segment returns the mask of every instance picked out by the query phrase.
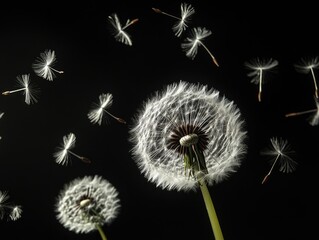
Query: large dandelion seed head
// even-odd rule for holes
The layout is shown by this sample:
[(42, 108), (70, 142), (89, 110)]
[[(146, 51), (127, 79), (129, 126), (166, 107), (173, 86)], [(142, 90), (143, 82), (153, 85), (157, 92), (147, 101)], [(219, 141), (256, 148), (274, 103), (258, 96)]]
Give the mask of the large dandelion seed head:
[(220, 96), (219, 92), (213, 89), (208, 89), (207, 86), (179, 81), (181, 82), (169, 85), (162, 92), (158, 92), (151, 98), (146, 101), (134, 120), (136, 121), (130, 130), (130, 140), (133, 144), (132, 153), (135, 160), (140, 170), (148, 180), (165, 189), (189, 190), (196, 189), (197, 184), (197, 180), (185, 173), (185, 165), (183, 159), (183, 154), (190, 145), (195, 144), (205, 157), (207, 172), (204, 177), (208, 184), (218, 183), (231, 173), (237, 170), (241, 163), (241, 157), (246, 151), (246, 146), (244, 142), (246, 135), (238, 108), (230, 101), (225, 98)]
[(120, 207), (120, 201), (118, 197), (118, 193), (114, 186), (108, 181), (100, 176), (94, 175), (96, 176), (86, 176), (82, 178), (77, 178), (64, 186), (59, 195), (55, 206), (55, 210), (57, 213), (57, 218), (62, 225), (66, 228), (77, 233), (87, 233), (97, 229), (96, 226), (99, 225), (110, 224), (118, 215)]

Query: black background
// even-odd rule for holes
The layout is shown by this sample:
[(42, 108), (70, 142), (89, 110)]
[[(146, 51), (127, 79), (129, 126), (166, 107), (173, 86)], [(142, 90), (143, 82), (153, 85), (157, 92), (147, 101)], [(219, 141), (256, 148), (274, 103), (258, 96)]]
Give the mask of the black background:
[[(14, 221), (0, 221), (0, 239), (100, 239), (99, 233), (77, 234), (66, 229), (57, 221), (54, 211), (56, 197), (64, 185), (75, 178), (87, 175), (101, 175), (112, 183), (118, 191), (121, 204), (120, 215), (108, 226), (102, 226), (109, 240), (127, 239), (169, 239), (214, 239), (205, 207), (200, 191), (187, 193), (159, 189), (143, 177), (131, 157), (128, 131), (132, 123), (132, 118), (145, 100), (168, 84), (182, 80), (195, 83), (199, 82), (217, 90), (238, 106), (246, 123), (248, 151), (239, 170), (222, 183), (209, 188), (221, 225), (225, 240), (258, 239), (308, 239), (313, 230), (318, 204), (315, 197), (318, 187), (317, 173), (318, 159), (318, 126), (311, 126), (307, 121), (307, 115), (285, 118), (285, 113), (314, 109), (312, 75), (297, 73), (293, 65), (304, 57), (314, 57), (319, 55), (318, 20), (315, 6), (302, 3), (278, 6), (268, 2), (256, 2), (252, 5), (217, 4), (210, 1), (188, 1), (196, 10), (189, 25), (205, 27), (211, 30), (213, 34), (203, 41), (213, 53), (220, 65), (218, 69), (201, 46), (194, 60), (187, 58), (180, 45), (184, 38), (175, 37), (171, 28), (175, 22), (173, 18), (153, 12), (152, 6), (179, 17), (181, 2), (165, 1), (146, 1), (140, 4), (133, 1), (90, 1), (81, 3), (69, 4), (56, 2), (18, 3), (11, 2), (1, 9), (0, 20), (0, 90), (5, 91), (14, 88), (17, 75), (30, 73), (30, 78), (41, 90), (37, 104), (25, 105), (23, 95), (19, 93), (0, 97), (0, 111), (5, 113), (0, 121), (0, 191), (8, 191), (11, 202), (22, 205), (23, 212), (21, 219)], [(266, 158), (260, 155), (260, 151), (269, 145), (269, 139), (275, 136), (286, 138), (296, 153), (293, 159), (299, 163), (295, 172), (286, 175), (275, 168), (268, 182), (262, 186), (261, 181), (270, 168)], [(257, 102), (257, 85), (251, 83), (244, 62), (256, 57), (276, 59), (280, 63), (263, 87), (263, 102)], [(100, 93), (113, 93), (113, 104), (109, 111), (127, 121), (127, 126), (112, 120), (101, 126), (91, 124), (86, 116), (93, 102), (97, 102)], [(73, 157), (72, 165), (67, 167), (56, 164), (53, 157), (55, 149), (69, 132), (73, 132), (77, 138), (74, 152), (90, 158), (93, 162), (88, 166)], [(55, 68), (65, 71), (51, 82), (36, 76), (31, 66), (35, 59), (46, 49), (54, 50), (57, 58)], [(111, 34), (107, 18), (114, 11), (123, 23), (128, 19), (139, 18), (138, 22), (127, 29), (133, 42), (131, 47), (116, 41)]]

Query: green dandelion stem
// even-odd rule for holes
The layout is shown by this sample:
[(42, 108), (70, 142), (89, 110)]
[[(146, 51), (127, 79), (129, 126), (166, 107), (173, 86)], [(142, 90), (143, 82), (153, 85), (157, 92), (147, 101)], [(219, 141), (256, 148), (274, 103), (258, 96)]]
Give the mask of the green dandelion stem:
[(222, 232), (217, 215), (209, 192), (204, 179), (199, 179), (199, 183), (200, 187), (203, 197), (208, 214), (211, 224), (212, 228), (215, 238), (215, 240), (223, 240), (224, 238)]
[(103, 240), (107, 240), (106, 236), (101, 226), (100, 225), (96, 225), (96, 227), (98, 230), (102, 239)]

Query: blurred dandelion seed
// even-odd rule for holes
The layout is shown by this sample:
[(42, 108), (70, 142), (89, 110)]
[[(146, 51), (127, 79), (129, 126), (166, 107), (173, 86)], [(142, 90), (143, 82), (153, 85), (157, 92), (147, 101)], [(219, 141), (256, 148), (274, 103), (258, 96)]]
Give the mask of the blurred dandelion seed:
[(222, 233), (214, 206), (208, 190), (206, 184), (211, 185), (220, 182), (226, 178), (240, 166), (240, 159), (246, 152), (246, 146), (244, 142), (246, 135), (238, 108), (230, 100), (220, 96), (219, 92), (213, 89), (208, 89), (207, 86), (179, 81), (181, 82), (169, 85), (161, 92), (156, 92), (153, 97), (144, 102), (137, 115), (130, 131), (130, 140), (133, 144), (132, 151), (133, 158), (144, 176), (158, 187), (170, 190), (174, 189), (187, 191), (200, 188), (202, 193), (214, 234), (216, 240), (223, 239)]
[(314, 69), (318, 69), (319, 67), (319, 60), (318, 56), (313, 58), (306, 59), (308, 58), (302, 58), (300, 62), (300, 63), (294, 65), (297, 71), (301, 72), (302, 73), (307, 73), (311, 72), (312, 77), (314, 86), (315, 97), (317, 98), (319, 97), (317, 83), (314, 71)]
[(40, 53), (40, 57), (37, 57), (35, 61), (32, 65), (32, 67), (35, 73), (39, 76), (50, 81), (53, 81), (54, 78), (56, 78), (56, 73), (62, 74), (64, 71), (57, 70), (54, 68), (52, 67), (54, 66), (56, 62), (56, 58), (55, 51), (53, 50), (45, 50), (44, 52)]
[(7, 219), (10, 220), (15, 221), (21, 217), (22, 213), (22, 207), (18, 205), (13, 204), (8, 202), (9, 198), (8, 192), (6, 191), (1, 191), (0, 189), (0, 219), (3, 220), (7, 215)]
[(115, 116), (105, 109), (107, 109), (112, 106), (113, 100), (113, 95), (109, 93), (103, 93), (99, 95), (99, 105), (94, 103), (93, 106), (94, 104), (93, 108), (89, 111), (88, 116), (89, 120), (94, 124), (96, 123), (100, 125), (102, 124), (104, 113), (108, 114), (110, 116), (116, 120), (121, 123), (126, 124), (126, 121), (121, 118)]
[(86, 158), (87, 157), (80, 156), (72, 151), (70, 150), (75, 147), (76, 137), (73, 133), (69, 133), (68, 135), (63, 136), (63, 142), (62, 147), (58, 147), (58, 151), (54, 153), (54, 155), (56, 163), (63, 165), (68, 165), (70, 162), (69, 154), (70, 154), (81, 160), (82, 162), (87, 163), (91, 163), (90, 159)]
[(23, 92), (23, 93), (25, 97), (25, 103), (29, 105), (37, 102), (37, 99), (35, 95), (38, 93), (38, 89), (37, 89), (30, 84), (30, 74), (25, 74), (17, 76), (18, 88), (18, 89), (11, 90), (2, 92), (2, 95), (7, 96), (13, 93), (19, 92)]
[(319, 124), (319, 99), (316, 97), (314, 97), (316, 108), (314, 109), (307, 110), (299, 112), (294, 112), (286, 114), (285, 117), (289, 117), (302, 115), (306, 114), (313, 113), (308, 119), (308, 121), (311, 126), (315, 126)]
[(197, 28), (192, 28), (190, 32), (190, 37), (187, 37), (184, 43), (181, 44), (182, 49), (186, 52), (186, 56), (192, 59), (194, 59), (197, 54), (199, 45), (200, 46), (202, 46), (210, 56), (212, 59), (214, 64), (218, 67), (219, 67), (219, 65), (216, 59), (209, 49), (206, 46), (203, 42), (204, 39), (212, 34), (213, 33), (209, 30), (203, 27), (195, 27)]
[(297, 162), (292, 159), (289, 155), (295, 153), (291, 148), (287, 140), (282, 139), (282, 138), (273, 137), (270, 139), (271, 143), (271, 144), (270, 148), (261, 152), (264, 155), (268, 155), (274, 157), (276, 157), (271, 159), (271, 166), (270, 170), (263, 179), (262, 184), (263, 184), (267, 181), (271, 174), (277, 162), (278, 162), (279, 166), (279, 171), (281, 172), (288, 173), (292, 172), (296, 169), (297, 163)]
[(126, 23), (122, 28), (122, 25), (116, 13), (114, 13), (109, 16), (108, 15), (108, 19), (111, 24), (113, 28), (113, 32), (112, 33), (117, 41), (118, 41), (125, 44), (126, 45), (132, 46), (132, 42), (131, 37), (125, 30), (130, 26), (138, 22), (140, 20), (137, 18), (132, 20), (128, 19), (126, 22)]
[(251, 83), (255, 83), (255, 84), (259, 85), (258, 96), (258, 101), (261, 102), (262, 96), (262, 84), (263, 86), (265, 80), (264, 77), (264, 73), (266, 70), (270, 70), (274, 68), (278, 65), (278, 61), (271, 58), (267, 59), (266, 59), (255, 58), (250, 61), (244, 63), (244, 65), (252, 71), (247, 74), (249, 76), (247, 77), (252, 77)]
[(108, 181), (100, 176), (97, 175), (93, 176), (85, 176), (81, 178), (77, 178), (65, 185), (58, 195), (55, 206), (58, 221), (68, 230), (78, 233), (87, 233), (98, 230), (102, 239), (105, 240), (107, 239), (102, 227), (105, 224), (110, 224), (118, 215), (120, 207), (120, 202), (116, 188)]
[(188, 22), (190, 19), (190, 18), (195, 12), (194, 8), (189, 4), (185, 3), (181, 3), (181, 7), (180, 5), (181, 11), (181, 17), (178, 17), (162, 11), (160, 9), (156, 8), (152, 8), (152, 10), (156, 12), (170, 17), (179, 20), (172, 26), (173, 31), (177, 37), (180, 37), (183, 32), (188, 28)]

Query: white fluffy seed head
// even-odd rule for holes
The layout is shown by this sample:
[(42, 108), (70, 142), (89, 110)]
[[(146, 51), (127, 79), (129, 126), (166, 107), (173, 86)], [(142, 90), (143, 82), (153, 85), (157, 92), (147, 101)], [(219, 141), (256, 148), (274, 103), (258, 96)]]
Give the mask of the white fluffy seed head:
[[(133, 157), (141, 172), (148, 180), (165, 189), (189, 190), (196, 189), (198, 185), (196, 180), (185, 175), (185, 169), (183, 157), (176, 149), (167, 148), (167, 142), (170, 138), (173, 131), (180, 126), (193, 126), (201, 129), (206, 137), (204, 155), (208, 172), (205, 176), (205, 179), (209, 185), (219, 182), (227, 177), (240, 166), (242, 157), (246, 152), (246, 132), (243, 128), (244, 122), (241, 118), (240, 112), (233, 102), (221, 96), (217, 90), (213, 89), (208, 89), (207, 86), (180, 81), (179, 83), (169, 84), (163, 91), (158, 92), (146, 101), (139, 110), (133, 122), (130, 132), (130, 140), (133, 145), (132, 150)], [(181, 140), (182, 144), (189, 142), (189, 136)]]

